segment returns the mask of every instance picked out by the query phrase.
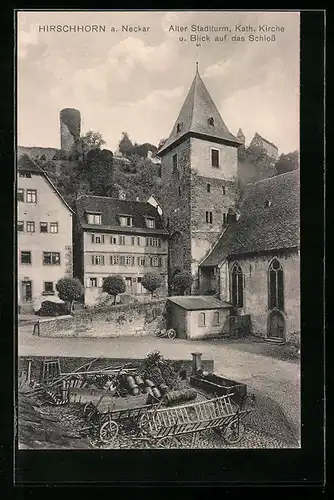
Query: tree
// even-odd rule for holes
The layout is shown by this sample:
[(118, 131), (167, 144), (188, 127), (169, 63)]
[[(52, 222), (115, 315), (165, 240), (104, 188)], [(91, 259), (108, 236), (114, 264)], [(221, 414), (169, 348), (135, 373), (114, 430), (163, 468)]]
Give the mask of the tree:
[(101, 133), (92, 131), (93, 130), (89, 130), (88, 132), (81, 137), (81, 146), (84, 153), (86, 153), (92, 149), (98, 149), (105, 145), (106, 143), (103, 138)]
[(83, 167), (86, 175), (86, 179), (90, 186), (91, 191), (93, 191), (95, 195), (102, 196), (110, 196), (115, 194), (113, 175), (113, 153), (106, 149), (94, 148), (88, 152)]
[(126, 286), (125, 281), (123, 277), (119, 275), (113, 275), (105, 278), (103, 282), (102, 288), (103, 292), (105, 292), (112, 296), (114, 296), (114, 304), (116, 304), (116, 299), (117, 295), (124, 293), (126, 289)]
[(122, 138), (119, 143), (119, 150), (124, 156), (128, 156), (131, 154), (134, 147), (133, 143), (131, 141), (127, 132), (123, 132), (122, 134)]
[(153, 294), (155, 290), (162, 286), (163, 281), (161, 276), (159, 274), (151, 273), (147, 273), (143, 276), (142, 281), (142, 285), (145, 289), (151, 293), (151, 298), (153, 298)]
[(285, 155), (281, 154), (278, 160), (275, 165), (277, 175), (298, 169), (299, 167), (299, 155), (298, 151), (294, 151)]
[(78, 299), (82, 296), (84, 291), (83, 286), (78, 278), (66, 277), (62, 277), (64, 278), (59, 279), (56, 285), (56, 289), (58, 293), (60, 299), (68, 303), (69, 314), (71, 314), (73, 307), (73, 302)]
[(189, 289), (192, 283), (192, 278), (191, 274), (186, 271), (181, 271), (173, 275), (172, 281), (172, 285), (175, 291), (180, 295), (184, 295), (187, 289)]

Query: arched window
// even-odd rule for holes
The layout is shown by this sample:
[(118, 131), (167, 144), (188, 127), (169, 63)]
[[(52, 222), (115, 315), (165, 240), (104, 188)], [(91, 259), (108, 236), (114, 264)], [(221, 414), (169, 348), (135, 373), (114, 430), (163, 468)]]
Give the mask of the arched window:
[(243, 308), (243, 274), (240, 265), (237, 263), (235, 263), (232, 268), (231, 277), (231, 289), (232, 303), (235, 307), (239, 308)]
[(214, 126), (214, 118), (213, 117), (209, 117), (208, 120), (208, 124), (212, 126)]
[(277, 308), (283, 311), (284, 307), (284, 292), (283, 271), (282, 267), (280, 263), (276, 258), (271, 263), (269, 267), (268, 284), (268, 302), (269, 309)]

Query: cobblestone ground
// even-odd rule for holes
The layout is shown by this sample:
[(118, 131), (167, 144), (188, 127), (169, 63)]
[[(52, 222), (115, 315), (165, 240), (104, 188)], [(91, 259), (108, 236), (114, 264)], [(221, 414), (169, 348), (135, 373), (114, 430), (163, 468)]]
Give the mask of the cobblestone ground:
[[(239, 443), (232, 445), (225, 442), (220, 433), (214, 430), (205, 431), (197, 434), (196, 444), (190, 445), (191, 440), (189, 436), (182, 436), (179, 448), (206, 449), (272, 449), (295, 448), (296, 446), (282, 439), (276, 438), (254, 428), (255, 424), (251, 422), (252, 428), (248, 427), (246, 422), (246, 431), (243, 438)], [(138, 439), (138, 431), (135, 427), (123, 424), (119, 429), (119, 434), (113, 443), (107, 444), (101, 442), (99, 438), (98, 428), (93, 429), (84, 433), (93, 448), (100, 449), (139, 449), (156, 448), (157, 441), (151, 440), (146, 447), (144, 442)], [(57, 406), (43, 405), (43, 412), (47, 415), (59, 418), (64, 429), (71, 430), (77, 432), (83, 427), (87, 426), (83, 413), (83, 409), (81, 405), (71, 405)], [(34, 442), (34, 437), (32, 434), (31, 439), (32, 447), (39, 447), (48, 448), (47, 443)], [(70, 447), (75, 448), (76, 444), (72, 442)], [(78, 446), (80, 439), (78, 436)]]

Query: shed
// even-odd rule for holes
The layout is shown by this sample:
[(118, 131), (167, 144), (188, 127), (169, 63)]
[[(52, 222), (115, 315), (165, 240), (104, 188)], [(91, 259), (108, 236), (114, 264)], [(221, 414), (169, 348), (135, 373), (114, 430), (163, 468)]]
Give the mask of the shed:
[(217, 298), (212, 296), (173, 296), (168, 298), (170, 309), (171, 326), (176, 332), (178, 338), (201, 339), (201, 338), (216, 337), (222, 334), (228, 327), (228, 318), (233, 308), (232, 305)]

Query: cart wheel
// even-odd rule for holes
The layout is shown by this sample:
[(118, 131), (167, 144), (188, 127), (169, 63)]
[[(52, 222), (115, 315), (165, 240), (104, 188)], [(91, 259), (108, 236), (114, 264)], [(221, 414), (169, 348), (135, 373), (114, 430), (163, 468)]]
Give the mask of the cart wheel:
[(176, 331), (173, 329), (169, 329), (167, 332), (167, 337), (170, 339), (175, 339), (176, 337)]
[(224, 430), (223, 432), (223, 436), (225, 440), (228, 444), (234, 444), (240, 442), (243, 437), (245, 433), (245, 425), (241, 422), (240, 421), (238, 426), (238, 421), (231, 421)]
[(156, 448), (161, 449), (161, 448), (166, 449), (178, 449), (180, 448), (180, 444), (176, 437), (172, 436), (168, 436), (161, 438), (157, 443)]
[(95, 407), (93, 403), (91, 402), (89, 402), (84, 405), (84, 414), (87, 420), (90, 420), (95, 411)]
[(118, 424), (114, 421), (111, 420), (106, 422), (101, 426), (100, 431), (100, 437), (101, 441), (105, 443), (109, 443), (114, 440), (117, 437), (119, 429)]

